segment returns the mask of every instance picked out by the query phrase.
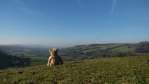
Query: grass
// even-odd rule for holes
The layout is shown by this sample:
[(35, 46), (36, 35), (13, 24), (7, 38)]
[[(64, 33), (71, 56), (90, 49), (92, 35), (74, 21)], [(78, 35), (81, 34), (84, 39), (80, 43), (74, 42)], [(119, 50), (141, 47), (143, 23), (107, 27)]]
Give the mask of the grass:
[(119, 52), (117, 51), (122, 52), (134, 52), (135, 50), (135, 48), (126, 46), (122, 46), (112, 49), (112, 51)]
[(46, 65), (42, 65), (34, 66), (24, 68), (14, 69), (16, 68), (10, 69), (0, 70), (0, 84), (149, 84), (149, 64), (147, 61), (149, 58), (148, 56), (142, 56), (138, 57), (125, 57), (121, 58), (117, 57), (109, 58), (103, 58), (97, 59), (85, 60), (79, 61), (67, 62), (63, 65), (61, 65), (51, 68), (46, 67)]

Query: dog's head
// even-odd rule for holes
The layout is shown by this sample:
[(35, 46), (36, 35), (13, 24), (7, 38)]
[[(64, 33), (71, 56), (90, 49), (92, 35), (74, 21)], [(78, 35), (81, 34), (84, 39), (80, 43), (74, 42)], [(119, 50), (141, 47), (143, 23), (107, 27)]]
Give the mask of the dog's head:
[(49, 49), (49, 51), (52, 57), (53, 56), (57, 56), (58, 49), (56, 48), (51, 48), (53, 49)]

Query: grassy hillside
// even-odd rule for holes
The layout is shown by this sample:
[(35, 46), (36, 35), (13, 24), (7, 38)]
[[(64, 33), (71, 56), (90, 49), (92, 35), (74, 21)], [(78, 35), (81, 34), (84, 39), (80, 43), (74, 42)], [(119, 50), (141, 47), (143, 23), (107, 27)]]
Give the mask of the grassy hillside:
[(45, 66), (47, 65), (42, 65), (29, 67), (16, 69), (12, 69), (0, 70), (0, 78), (1, 84), (148, 84), (149, 82), (149, 62), (146, 60), (149, 60), (149, 57), (147, 56), (140, 56), (138, 57), (128, 57), (118, 58), (120, 57), (106, 58), (94, 59), (78, 61), (71, 62), (67, 62), (63, 65), (57, 66), (53, 68), (49, 68)]
[(148, 55), (149, 53), (149, 42), (141, 42), (139, 43), (132, 43), (134, 44), (126, 43), (119, 43), (99, 44), (82, 45), (72, 47), (61, 49), (60, 54), (63, 56), (68, 57), (72, 56), (70, 57), (77, 59), (75, 58), (81, 59), (79, 58), (84, 59), (89, 58), (104, 57), (113, 57), (117, 56), (121, 57), (126, 56), (137, 56)]
[(131, 45), (123, 44), (92, 44), (90, 45), (83, 45), (71, 47), (62, 49), (60, 52), (61, 55), (67, 57), (71, 56), (72, 58), (77, 59), (81, 59), (79, 58), (84, 59), (88, 58), (103, 57), (107, 57), (120, 56), (124, 56), (131, 55), (135, 53), (135, 46)]

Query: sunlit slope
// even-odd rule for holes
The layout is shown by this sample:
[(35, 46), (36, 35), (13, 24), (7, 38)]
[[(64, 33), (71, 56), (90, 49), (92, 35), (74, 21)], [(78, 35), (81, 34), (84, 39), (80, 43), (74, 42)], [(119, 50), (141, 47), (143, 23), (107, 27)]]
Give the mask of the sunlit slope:
[(55, 84), (53, 83), (62, 84), (148, 84), (149, 82), (149, 64), (147, 60), (149, 59), (149, 57), (147, 56), (142, 56), (140, 57), (125, 57), (121, 58), (117, 57), (109, 58), (104, 58), (87, 60), (77, 61), (72, 62), (68, 62), (63, 65), (57, 66), (52, 69), (47, 67), (45, 66), (47, 65), (42, 65), (29, 67), (17, 69), (12, 69), (0, 70), (0, 80), (1, 84)]

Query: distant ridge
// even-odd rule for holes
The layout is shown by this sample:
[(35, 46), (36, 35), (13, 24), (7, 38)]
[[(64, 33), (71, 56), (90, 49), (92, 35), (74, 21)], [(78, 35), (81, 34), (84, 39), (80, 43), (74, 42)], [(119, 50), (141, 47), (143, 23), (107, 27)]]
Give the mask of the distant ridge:
[(14, 67), (20, 67), (25, 66), (30, 64), (30, 60), (27, 58), (23, 58), (10, 55), (7, 54), (1, 51), (0, 52), (0, 68)]

